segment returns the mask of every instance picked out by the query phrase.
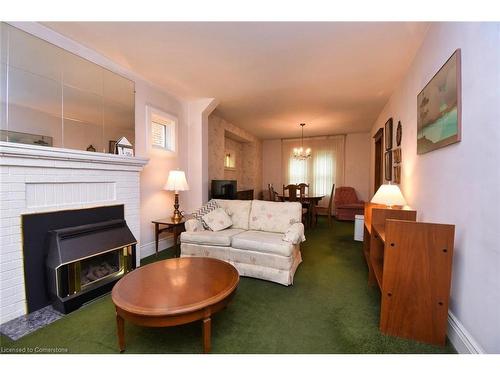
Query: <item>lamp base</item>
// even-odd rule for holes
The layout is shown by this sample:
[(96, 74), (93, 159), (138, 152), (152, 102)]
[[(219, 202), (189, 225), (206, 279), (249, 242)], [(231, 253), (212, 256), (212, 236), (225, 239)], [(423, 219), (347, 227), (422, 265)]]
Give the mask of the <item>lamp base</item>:
[(175, 212), (175, 210), (173, 216), (171, 216), (171, 218), (174, 222), (178, 222), (182, 220), (183, 218), (183, 216), (179, 211)]
[(175, 193), (174, 210), (173, 215), (171, 218), (174, 222), (178, 222), (182, 220), (183, 218), (183, 216), (179, 210), (179, 202), (178, 193)]

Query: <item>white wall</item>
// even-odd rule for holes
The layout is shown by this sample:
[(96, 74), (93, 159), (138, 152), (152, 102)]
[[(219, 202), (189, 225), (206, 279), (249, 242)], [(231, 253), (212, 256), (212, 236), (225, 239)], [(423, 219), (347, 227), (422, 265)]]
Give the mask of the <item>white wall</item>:
[[(462, 333), (449, 330), (448, 334), (459, 351), (476, 350), (500, 354), (500, 218), (499, 214), (500, 176), (500, 23), (438, 23), (432, 25), (407, 74), (380, 114), (372, 129), (372, 135), (391, 117), (402, 122), (403, 135), (402, 144), (402, 191), (409, 205), (418, 211), (418, 220), (454, 224), (456, 227), (450, 310), (463, 328)], [(458, 47), (462, 50), (462, 142), (422, 155), (416, 155), (417, 106), (416, 101), (417, 95)], [(459, 334), (463, 335), (462, 340), (458, 340)]]
[[(233, 179), (237, 180), (237, 191), (253, 189), (255, 200), (260, 197), (262, 181), (262, 141), (252, 134), (225, 120), (216, 113), (212, 113), (209, 117), (208, 126), (208, 146), (209, 150), (208, 161), (208, 177), (210, 182), (214, 179)], [(225, 150), (230, 149), (236, 152), (236, 169), (232, 171), (224, 169)], [(226, 136), (229, 132), (236, 139), (231, 139)]]
[(188, 173), (187, 178), (190, 185), (190, 191), (186, 192), (187, 202), (186, 207), (189, 213), (208, 201), (209, 178), (208, 173), (209, 156), (208, 149), (208, 130), (209, 116), (217, 106), (217, 101), (213, 98), (204, 98), (195, 101), (189, 102), (186, 107), (188, 116), (188, 137), (189, 141), (188, 164)]
[(351, 134), (347, 134), (345, 144), (345, 157), (344, 180), (344, 185), (354, 187), (359, 199), (366, 201), (370, 198), (369, 194), (370, 170), (370, 133), (353, 133)]
[[(244, 190), (242, 182), (243, 171), (242, 168), (243, 147), (243, 143), (234, 140), (224, 136), (224, 153), (230, 150), (235, 161), (235, 170), (226, 169), (224, 166), (223, 177), (218, 179), (237, 180), (237, 190)], [(217, 179), (215, 176), (211, 176), (211, 166), (209, 163), (209, 180)]]
[(263, 144), (262, 188), (265, 192), (268, 188), (268, 184), (272, 184), (276, 192), (281, 192), (283, 183), (282, 180), (282, 156), (281, 139), (275, 140), (264, 140)]
[[(173, 192), (162, 190), (170, 170), (175, 169), (187, 170), (187, 156), (188, 152), (186, 115), (183, 106), (183, 102), (153, 87), (146, 82), (136, 80), (136, 94), (135, 98), (136, 108), (135, 114), (136, 134), (136, 155), (148, 157), (149, 161), (142, 171), (140, 181), (141, 205), (141, 216), (140, 220), (141, 234), (141, 257), (154, 253), (154, 227), (151, 221), (157, 219), (171, 216), (173, 212), (174, 196)], [(147, 122), (147, 106), (152, 106), (177, 118), (177, 154), (154, 148), (150, 144), (150, 134), (151, 130)], [(180, 210), (186, 210), (186, 192), (180, 192)], [(170, 244), (162, 242), (160, 249)]]
[[(355, 188), (359, 199), (367, 200), (369, 198), (370, 164), (370, 133), (352, 133), (346, 135), (345, 147), (344, 174), (344, 186), (351, 186)], [(267, 190), (268, 183), (272, 183), (277, 192), (281, 192), (283, 183), (282, 178), (282, 158), (281, 139), (275, 140), (263, 140), (263, 147), (262, 189)]]

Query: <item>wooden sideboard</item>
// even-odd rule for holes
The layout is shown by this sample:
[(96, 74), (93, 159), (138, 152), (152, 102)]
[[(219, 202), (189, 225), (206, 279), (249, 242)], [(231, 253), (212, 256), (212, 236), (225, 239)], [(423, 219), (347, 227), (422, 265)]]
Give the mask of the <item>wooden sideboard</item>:
[(365, 203), (365, 231), (363, 251), (368, 267), (368, 278), (369, 284), (378, 286), (381, 292), (380, 330), (386, 334), (439, 345), (445, 345), (451, 278), (451, 272), (454, 241), (454, 225), (416, 222), (416, 211), (404, 209), (388, 209), (381, 205)]
[(236, 199), (241, 200), (253, 200), (254, 198), (254, 190), (252, 189), (247, 190), (237, 191), (236, 195)]

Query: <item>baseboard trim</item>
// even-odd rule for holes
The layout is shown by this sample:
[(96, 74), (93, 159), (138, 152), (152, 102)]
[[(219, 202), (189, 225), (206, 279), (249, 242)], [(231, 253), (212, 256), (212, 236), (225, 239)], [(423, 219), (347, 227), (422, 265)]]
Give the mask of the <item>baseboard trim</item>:
[(448, 337), (450, 341), (453, 345), (459, 354), (485, 354), (484, 350), (477, 342), (452, 312), (448, 310)]
[[(142, 259), (148, 256), (155, 254), (155, 241), (151, 242), (140, 246), (140, 258)], [(174, 244), (173, 235), (171, 235), (166, 237), (159, 240), (159, 251), (160, 251), (173, 246)]]

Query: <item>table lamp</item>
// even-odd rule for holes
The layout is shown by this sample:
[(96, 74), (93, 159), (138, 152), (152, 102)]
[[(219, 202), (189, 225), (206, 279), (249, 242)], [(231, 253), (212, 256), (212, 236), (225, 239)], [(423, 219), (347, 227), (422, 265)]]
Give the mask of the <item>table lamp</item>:
[(178, 191), (185, 191), (189, 190), (189, 188), (185, 175), (184, 171), (177, 170), (173, 170), (169, 172), (167, 181), (164, 187), (164, 190), (173, 191), (175, 192), (175, 196), (174, 209), (173, 216), (171, 217), (174, 222), (181, 220), (183, 216), (179, 210), (179, 204)]
[(387, 184), (382, 184), (379, 188), (371, 200), (371, 203), (384, 204), (388, 206), (388, 208), (392, 208), (394, 206), (405, 206), (406, 202), (398, 186), (399, 185)]

